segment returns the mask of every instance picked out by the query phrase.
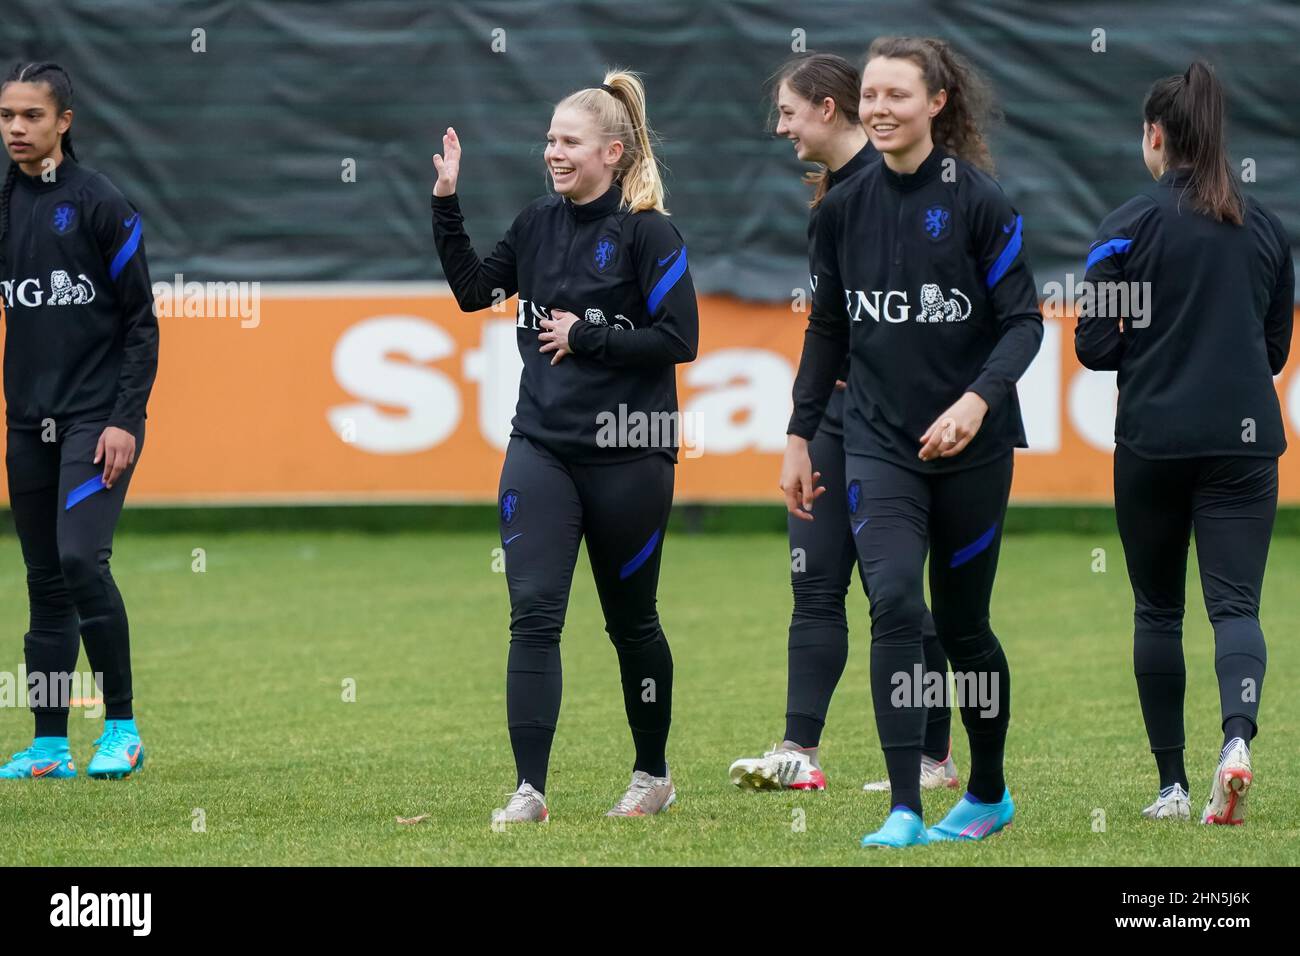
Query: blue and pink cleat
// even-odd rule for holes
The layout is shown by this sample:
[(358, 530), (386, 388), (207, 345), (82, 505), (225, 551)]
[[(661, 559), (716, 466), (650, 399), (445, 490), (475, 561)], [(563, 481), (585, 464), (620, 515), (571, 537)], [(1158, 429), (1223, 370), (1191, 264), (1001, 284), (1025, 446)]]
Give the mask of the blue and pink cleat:
[(863, 837), (861, 843), (864, 847), (877, 846), (898, 848), (928, 844), (929, 840), (923, 821), (919, 815), (906, 807), (900, 806), (893, 809), (880, 829)]
[(995, 803), (984, 803), (977, 800), (968, 792), (949, 812), (942, 821), (928, 830), (929, 840), (934, 842), (949, 841), (966, 841), (981, 840), (999, 832), (1011, 824), (1014, 817), (1015, 809), (1009, 790), (1004, 789), (1002, 799)]

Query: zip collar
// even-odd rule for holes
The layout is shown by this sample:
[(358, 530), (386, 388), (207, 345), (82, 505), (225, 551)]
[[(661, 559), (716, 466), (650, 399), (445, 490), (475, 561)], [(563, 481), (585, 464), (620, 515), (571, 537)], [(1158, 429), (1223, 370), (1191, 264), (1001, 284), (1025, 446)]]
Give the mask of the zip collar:
[(881, 169), (885, 182), (898, 191), (909, 192), (920, 188), (938, 176), (944, 159), (948, 158), (948, 154), (936, 144), (930, 153), (913, 174), (901, 174), (893, 171), (881, 157)]
[(576, 220), (583, 222), (602, 219), (616, 211), (620, 206), (622, 199), (621, 187), (616, 182), (611, 184), (610, 188), (598, 198), (580, 205), (574, 203), (565, 196), (563, 202), (566, 209)]
[(50, 192), (55, 190), (69, 182), (79, 167), (73, 158), (65, 154), (63, 158), (55, 170), (55, 179), (47, 181), (40, 176), (29, 176), (15, 163), (11, 161), (11, 166), (15, 167), (15, 179), (18, 184), (32, 192), (41, 193)]

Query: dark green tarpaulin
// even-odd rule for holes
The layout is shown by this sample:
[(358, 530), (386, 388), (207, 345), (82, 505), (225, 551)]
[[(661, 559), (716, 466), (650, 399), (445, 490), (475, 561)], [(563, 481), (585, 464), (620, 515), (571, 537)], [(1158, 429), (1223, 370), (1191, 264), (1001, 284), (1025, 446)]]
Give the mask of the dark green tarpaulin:
[[(1202, 55), (1215, 63), (1229, 91), (1231, 155), (1254, 161), (1258, 180), (1244, 188), (1278, 212), (1293, 237), (1300, 234), (1300, 5), (1271, 2), (942, 3), (598, 2), (203, 2), (6, 0), (1, 48), (7, 60), (54, 58), (69, 69), (77, 89), (77, 148), (82, 160), (107, 172), (143, 211), (155, 280), (179, 271), (198, 280), (427, 280), (441, 277), (429, 234), (430, 158), (446, 125), (457, 127), (466, 151), (460, 191), (474, 241), (485, 252), (526, 202), (547, 189), (540, 155), (552, 104), (573, 89), (599, 83), (605, 64), (624, 64), (644, 73), (675, 219), (689, 244), (698, 289), (776, 300), (805, 282), (805, 191), (789, 144), (768, 136), (765, 79), (802, 35), (807, 49), (838, 52), (857, 61), (872, 38), (883, 33), (923, 33), (948, 38), (992, 78), (1007, 120), (991, 135), (1003, 187), (1025, 217), (1027, 245), (1040, 283), (1078, 272), (1102, 215), (1149, 182), (1140, 154), (1140, 103), (1148, 83)], [(357, 182), (341, 181), (346, 159), (356, 160)], [(206, 52), (194, 52), (194, 30), (203, 30)], [(1098, 29), (1104, 31), (1106, 52), (1094, 52)]]

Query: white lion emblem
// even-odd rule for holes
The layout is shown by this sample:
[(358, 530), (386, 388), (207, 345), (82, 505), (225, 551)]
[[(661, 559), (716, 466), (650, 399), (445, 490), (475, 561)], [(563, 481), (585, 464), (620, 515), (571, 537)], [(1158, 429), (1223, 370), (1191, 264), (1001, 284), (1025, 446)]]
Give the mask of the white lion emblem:
[(85, 281), (74, 284), (66, 270), (56, 270), (51, 273), (51, 295), (47, 303), (60, 305), (89, 303), (95, 296), (93, 286), (88, 278), (83, 274), (78, 277)]
[(585, 320), (590, 323), (601, 326), (606, 326), (609, 324), (604, 316), (602, 311), (598, 309), (587, 309), (585, 313)]
[(918, 315), (918, 321), (929, 322), (945, 322), (964, 321), (971, 312), (971, 301), (959, 290), (955, 288), (949, 290), (965, 302), (965, 311), (956, 299), (945, 299), (939, 285), (930, 283), (922, 286), (920, 292), (921, 311)]

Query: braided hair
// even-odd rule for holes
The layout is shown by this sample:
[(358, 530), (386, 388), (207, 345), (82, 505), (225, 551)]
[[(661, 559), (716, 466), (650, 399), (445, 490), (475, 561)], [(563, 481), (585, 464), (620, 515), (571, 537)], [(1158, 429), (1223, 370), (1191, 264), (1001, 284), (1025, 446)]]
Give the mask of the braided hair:
[[(16, 64), (0, 84), (0, 91), (11, 82), (39, 82), (47, 84), (50, 88), (55, 102), (56, 110), (60, 114), (72, 108), (73, 96), (72, 82), (66, 71), (55, 62), (22, 63)], [(10, 199), (18, 172), (18, 163), (10, 161), (3, 186), (0, 190), (0, 243), (4, 238), (8, 227)], [(76, 161), (70, 130), (61, 135), (62, 152)]]

